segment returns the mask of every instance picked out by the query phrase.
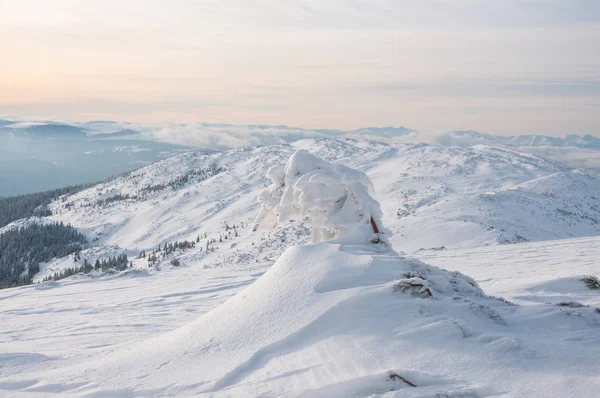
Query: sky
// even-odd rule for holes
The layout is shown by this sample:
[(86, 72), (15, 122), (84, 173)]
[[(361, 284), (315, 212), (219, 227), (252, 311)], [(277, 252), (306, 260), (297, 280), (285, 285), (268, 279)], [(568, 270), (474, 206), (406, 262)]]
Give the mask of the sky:
[(600, 134), (600, 0), (591, 0), (183, 0), (0, 0), (0, 116), (145, 122), (213, 122), (239, 124), (284, 124), (298, 127), (351, 129), (368, 126), (405, 126), (423, 131), (475, 130), (498, 134), (543, 134), (561, 136), (568, 134)]

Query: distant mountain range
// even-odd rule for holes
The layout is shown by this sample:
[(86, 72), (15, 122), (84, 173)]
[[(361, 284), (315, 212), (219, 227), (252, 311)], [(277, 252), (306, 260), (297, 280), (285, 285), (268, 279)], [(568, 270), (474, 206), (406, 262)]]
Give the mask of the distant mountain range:
[[(587, 134), (582, 136), (571, 134), (563, 138), (534, 134), (511, 136), (492, 135), (471, 130), (458, 130), (432, 135), (402, 126), (398, 127), (368, 127), (351, 130), (327, 129), (307, 129), (282, 125), (240, 125), (209, 123), (149, 125), (123, 122), (105, 121), (94, 121), (79, 123), (44, 121), (0, 120), (0, 135), (8, 133), (56, 139), (71, 139), (78, 138), (90, 140), (125, 138), (153, 140), (201, 147), (205, 149), (223, 150), (236, 146), (215, 135), (228, 136), (236, 139), (238, 144), (258, 145), (267, 145), (275, 143), (292, 142), (305, 138), (328, 137), (340, 137), (358, 135), (386, 139), (409, 139), (415, 142), (430, 142), (432, 136), (441, 136), (440, 143), (482, 143), (520, 147), (573, 147), (589, 149), (600, 149), (600, 138)], [(186, 138), (190, 138), (191, 142), (185, 144)]]
[(237, 147), (288, 144), (305, 139), (360, 137), (387, 142), (408, 143), (422, 142), (435, 145), (468, 147), (473, 145), (508, 146), (563, 162), (591, 173), (600, 173), (600, 157), (596, 156), (600, 146), (600, 139), (591, 135), (569, 135), (564, 138), (536, 135), (500, 136), (471, 131), (454, 131), (438, 134), (422, 133), (406, 127), (369, 127), (351, 130), (323, 129), (306, 129), (282, 125), (241, 125), (206, 123), (149, 125), (134, 123), (96, 120), (87, 122), (37, 121), (4, 118), (0, 120), (0, 196), (8, 196), (57, 188), (63, 186), (102, 180), (112, 175), (138, 168), (169, 156), (196, 148), (213, 151), (222, 151)]
[(103, 180), (113, 175), (138, 168), (169, 156), (189, 150), (189, 147), (154, 140), (138, 131), (115, 124), (97, 123), (79, 125), (53, 122), (33, 122), (0, 120), (0, 196), (10, 196), (53, 189), (65, 186)]
[(476, 131), (464, 130), (466, 131), (453, 131), (448, 134), (458, 137), (466, 137), (484, 140), (497, 144), (519, 147), (538, 147), (542, 146), (553, 147), (573, 147), (593, 149), (600, 149), (600, 139), (588, 134), (583, 136), (575, 135), (568, 135), (564, 138), (539, 135), (499, 136), (481, 133)]
[(115, 122), (91, 122), (79, 124), (73, 124), (58, 122), (26, 122), (20, 121), (0, 120), (0, 134), (3, 135), (10, 133), (21, 136), (67, 140), (72, 139), (96, 139), (108, 137), (112, 138), (119, 137), (130, 137), (137, 136), (136, 138), (141, 138), (141, 132), (135, 130), (123, 127), (119, 124)]

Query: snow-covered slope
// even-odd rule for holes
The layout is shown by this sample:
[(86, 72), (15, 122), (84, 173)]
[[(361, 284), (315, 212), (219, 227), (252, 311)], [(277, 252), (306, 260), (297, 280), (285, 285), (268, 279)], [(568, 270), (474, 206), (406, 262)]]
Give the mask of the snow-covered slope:
[(397, 249), (409, 252), (432, 248), (464, 247), (596, 235), (600, 232), (599, 178), (572, 169), (562, 164), (508, 149), (480, 145), (468, 148), (431, 146), (423, 144), (407, 145), (389, 145), (378, 142), (359, 140), (304, 140), (293, 144), (298, 148), (304, 148), (327, 160), (343, 163), (366, 172), (373, 182), (386, 219), (386, 225), (394, 232), (393, 243)]
[[(552, 356), (563, 354), (562, 349), (547, 350), (552, 345), (538, 334), (561, 315), (557, 308), (527, 336), (517, 333), (518, 328), (531, 325), (508, 326), (517, 320), (515, 308), (504, 302), (487, 297), (466, 279), (369, 247), (323, 243), (288, 250), (268, 272), (241, 293), (207, 314), (175, 331), (49, 372), (42, 380), (32, 378), (22, 381), (22, 392), (57, 392), (96, 396), (187, 396), (201, 393), (205, 396), (329, 396), (333, 397), (381, 395), (403, 396), (413, 388), (421, 396), (449, 393), (476, 396), (485, 396), (510, 391), (521, 392), (538, 371), (531, 365), (528, 372), (521, 357), (514, 358), (511, 352), (516, 346), (526, 344), (529, 350)], [(435, 298), (419, 298), (393, 289), (409, 273), (426, 276), (437, 282), (430, 286)], [(549, 374), (536, 381), (548, 383), (548, 389), (564, 388), (564, 380)], [(590, 363), (585, 361), (577, 366), (581, 380), (589, 378)], [(395, 373), (417, 386), (390, 379)], [(533, 356), (529, 364), (539, 366), (543, 359)], [(517, 375), (511, 374), (516, 366), (522, 371)], [(491, 363), (484, 352), (497, 358)], [(571, 355), (582, 354), (573, 346)], [(578, 391), (588, 391), (589, 386)]]
[(53, 203), (51, 207), (57, 220), (67, 221), (86, 232), (90, 238), (100, 244), (117, 245), (135, 250), (150, 249), (161, 243), (177, 240), (193, 240), (200, 234), (218, 235), (226, 223), (251, 222), (254, 212), (258, 207), (256, 196), (266, 181), (264, 176), (268, 168), (283, 156), (289, 156), (291, 149), (285, 147), (235, 149), (222, 153), (193, 152), (179, 155), (140, 169)]
[[(152, 306), (166, 315), (197, 307), (183, 302), (201, 297), (218, 301), (222, 291), (225, 296), (255, 278), (267, 264), (231, 264), (221, 269), (201, 270), (199, 265), (163, 271), (173, 281), (190, 287), (187, 291), (176, 285), (163, 294), (149, 275), (140, 282), (147, 288), (124, 295), (123, 289), (136, 289), (136, 278), (151, 273), (129, 273), (128, 277), (44, 284), (0, 292), (0, 299), (9, 303), (3, 315), (19, 322), (20, 330), (0, 330), (13, 341), (2, 358), (0, 389), (9, 396), (50, 395), (104, 397), (161, 396), (251, 397), (260, 396), (343, 397), (504, 397), (594, 396), (600, 386), (597, 369), (600, 316), (595, 309), (599, 299), (588, 293), (584, 303), (559, 303), (562, 297), (583, 296), (581, 274), (598, 257), (598, 239), (556, 242), (540, 252), (562, 250), (561, 265), (570, 264), (570, 279), (552, 283), (554, 269), (536, 268), (537, 282), (528, 287), (532, 297), (538, 295), (542, 300), (528, 299), (531, 305), (521, 306), (485, 294), (474, 280), (456, 271), (446, 271), (394, 252), (389, 246), (373, 239), (368, 219), (378, 214), (376, 204), (358, 199), (355, 206), (345, 206), (356, 192), (365, 192), (364, 176), (349, 172), (322, 163), (303, 169), (287, 165), (285, 184), (294, 183), (294, 195), (281, 195), (281, 209), (292, 204), (319, 211), (307, 213), (312, 227), (328, 226), (341, 215), (355, 221), (356, 229), (343, 228), (335, 240), (289, 248), (257, 281), (211, 311), (180, 327), (187, 316), (157, 325)], [(149, 317), (148, 329), (171, 330), (140, 341), (125, 333), (123, 345), (82, 348), (91, 341), (83, 335), (105, 327), (117, 328), (110, 311), (123, 318), (119, 304), (129, 313), (139, 308), (138, 320), (144, 330), (144, 317)], [(59, 337), (72, 337), (82, 350), (60, 352), (38, 346), (33, 337), (45, 330), (44, 323), (31, 325), (43, 311), (31, 311), (26, 304), (51, 299), (44, 305), (62, 314), (76, 313), (76, 323), (47, 343), (70, 344)], [(496, 268), (495, 278), (529, 270), (515, 270), (505, 265), (544, 243), (479, 248), (488, 256), (496, 255), (495, 263), (479, 262)], [(446, 268), (467, 252), (436, 252), (420, 253)], [(77, 291), (103, 300), (78, 304), (79, 300), (57, 302)], [(381, 153), (374, 149), (363, 154), (383, 162), (396, 152), (389, 148)], [(287, 230), (286, 237), (303, 228), (297, 223), (278, 226), (274, 234)], [(337, 173), (344, 191), (318, 186), (333, 182)], [(20, 341), (29, 337), (36, 351), (30, 349)], [(114, 288), (118, 304), (106, 298)], [(544, 293), (555, 289), (562, 293), (553, 298)], [(576, 255), (585, 266), (571, 264)], [(252, 234), (235, 242), (234, 250)], [(61, 318), (56, 333), (68, 322)], [(321, 192), (321, 198), (301, 196)], [(520, 295), (524, 283), (514, 283)], [(584, 253), (577, 252), (582, 243), (588, 250)], [(307, 184), (316, 184), (317, 190), (307, 189)], [(79, 213), (72, 209), (66, 213), (72, 217)], [(532, 175), (540, 168), (530, 164)], [(203, 283), (199, 271), (207, 271)], [(204, 301), (197, 303), (203, 313)], [(341, 201), (338, 207), (327, 203)]]
[(600, 273), (600, 236), (586, 238), (568, 239), (511, 245), (495, 246), (457, 250), (420, 252), (417, 257), (426, 263), (459, 271), (475, 277), (486, 293), (503, 297), (521, 305), (529, 305), (545, 303), (578, 302), (595, 307), (600, 303), (600, 295), (598, 291), (588, 289), (581, 281), (582, 275), (596, 275)]
[(395, 220), (388, 223), (396, 235), (397, 248), (410, 251), (440, 247), (462, 247), (596, 235), (600, 232), (600, 209), (599, 205), (600, 179), (568, 168), (563, 165), (533, 156), (493, 147), (477, 146), (468, 149), (417, 145), (400, 148), (391, 160), (372, 165), (368, 171), (380, 193), (384, 213)]
[[(263, 233), (251, 234), (251, 225), (260, 207), (256, 199), (258, 194), (268, 183), (265, 173), (273, 165), (283, 162), (293, 151), (289, 146), (235, 149), (223, 153), (193, 152), (179, 155), (126, 174), (73, 195), (61, 198), (50, 205), (54, 215), (45, 220), (55, 220), (71, 224), (87, 236), (91, 247), (82, 251), (78, 262), (74, 255), (41, 265), (41, 271), (33, 280), (37, 282), (62, 270), (80, 266), (86, 260), (90, 263), (123, 253), (128, 255), (136, 269), (147, 270), (150, 265), (146, 258), (156, 249), (168, 243), (192, 241), (196, 244), (194, 248), (176, 251), (165, 257), (160, 255), (150, 271), (172, 267), (171, 262), (176, 257), (183, 266), (193, 265), (203, 268), (239, 266), (243, 264), (271, 264), (289, 245), (305, 243), (311, 234), (300, 221)], [(10, 228), (29, 222), (39, 222), (39, 218), (15, 222), (4, 228)], [(143, 258), (136, 258), (143, 251), (149, 254)]]
[[(100, 243), (115, 244), (134, 250), (148, 249), (159, 243), (176, 239), (192, 239), (199, 233), (217, 233), (223, 223), (249, 222), (257, 208), (256, 195), (268, 182), (264, 177), (269, 166), (283, 162), (295, 148), (303, 148), (326, 160), (342, 163), (364, 171), (371, 177), (391, 228), (396, 232), (399, 249), (408, 251), (441, 246), (489, 244), (595, 235), (600, 232), (599, 179), (570, 169), (564, 165), (510, 150), (481, 146), (469, 148), (451, 148), (422, 145), (390, 145), (372, 141), (320, 139), (316, 140), (302, 140), (291, 145), (242, 149), (213, 154), (192, 152), (162, 161), (54, 203), (55, 219), (65, 221), (85, 230)], [(149, 192), (154, 187), (174, 181), (188, 174), (190, 180), (173, 189), (169, 186)], [(116, 195), (128, 195), (138, 197), (104, 204), (98, 202)], [(218, 172), (189, 176), (193, 172), (214, 166)], [(444, 237), (438, 237), (424, 230), (444, 229)]]
[[(283, 164), (295, 149), (305, 149), (326, 160), (346, 165), (365, 172), (371, 179), (375, 188), (375, 196), (381, 203), (386, 226), (393, 232), (392, 243), (397, 250), (410, 253), (432, 249), (480, 246), (598, 235), (600, 231), (600, 179), (552, 161), (506, 149), (482, 146), (468, 148), (393, 144), (357, 139), (308, 139), (286, 145), (250, 147), (222, 152), (191, 152), (166, 159), (54, 202), (51, 206), (55, 215), (50, 219), (71, 224), (86, 234), (94, 247), (83, 252), (83, 258), (93, 261), (122, 251), (135, 258), (142, 250), (148, 252), (168, 242), (200, 239), (195, 248), (158, 261), (166, 267), (174, 256), (186, 264), (199, 264), (203, 267), (234, 266), (240, 262), (274, 261), (288, 245), (305, 242), (309, 234), (300, 222), (269, 233), (250, 235), (250, 226), (260, 208), (255, 198), (269, 183), (265, 173), (272, 165)], [(72, 260), (45, 265), (36, 280), (76, 265)], [(147, 259), (134, 259), (135, 268), (147, 268)], [(199, 251), (211, 240), (211, 251)], [(238, 230), (227, 230), (235, 224)], [(29, 221), (17, 221), (16, 226)]]

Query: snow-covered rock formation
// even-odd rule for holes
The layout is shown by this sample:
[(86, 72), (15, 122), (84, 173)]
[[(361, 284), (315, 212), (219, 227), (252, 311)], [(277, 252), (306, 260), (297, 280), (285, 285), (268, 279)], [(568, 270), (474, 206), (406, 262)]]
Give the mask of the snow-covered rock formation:
[(365, 174), (342, 165), (330, 164), (304, 150), (298, 150), (290, 157), (285, 166), (276, 166), (270, 169), (267, 176), (273, 183), (258, 196), (262, 207), (253, 227), (256, 231), (261, 224), (274, 219), (276, 225), (308, 217), (312, 229), (314, 242), (328, 241), (344, 234), (347, 238), (354, 233), (361, 234), (366, 230), (372, 234), (380, 234), (381, 215), (380, 204), (369, 195), (369, 190), (373, 191), (373, 187), (369, 179)]

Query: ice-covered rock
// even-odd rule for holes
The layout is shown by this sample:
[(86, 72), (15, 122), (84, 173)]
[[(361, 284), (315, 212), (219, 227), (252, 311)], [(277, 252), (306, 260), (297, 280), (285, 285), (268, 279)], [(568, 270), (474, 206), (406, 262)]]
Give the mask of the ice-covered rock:
[(290, 157), (285, 166), (276, 166), (270, 169), (267, 176), (273, 183), (258, 195), (262, 208), (253, 227), (256, 231), (263, 223), (280, 224), (307, 217), (313, 230), (313, 242), (321, 242), (345, 236), (368, 238), (375, 232), (381, 232), (381, 211), (379, 203), (368, 194), (373, 185), (366, 174), (342, 165), (329, 163), (311, 154), (305, 150), (298, 150)]

